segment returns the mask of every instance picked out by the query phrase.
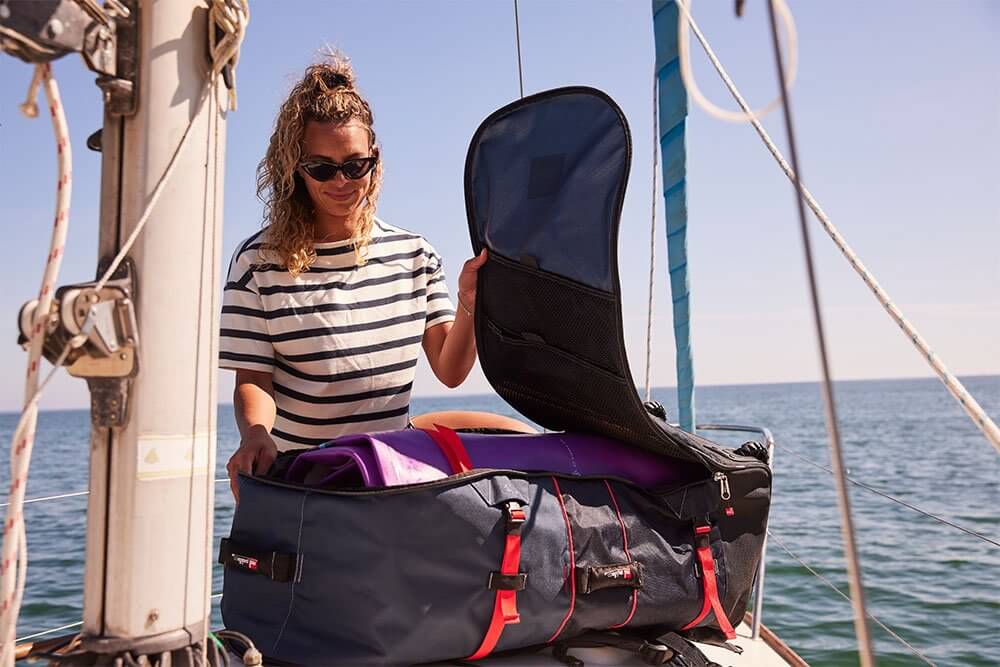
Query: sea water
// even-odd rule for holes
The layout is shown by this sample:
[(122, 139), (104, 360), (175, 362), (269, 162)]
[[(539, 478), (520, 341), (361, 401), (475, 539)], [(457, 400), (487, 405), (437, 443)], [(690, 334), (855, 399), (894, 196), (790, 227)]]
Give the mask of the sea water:
[[(773, 537), (768, 546), (764, 622), (813, 666), (857, 665), (851, 605), (789, 555), (783, 546), (842, 591), (847, 592), (837, 505), (832, 476), (798, 457), (826, 466), (830, 465), (819, 385), (803, 383), (698, 388), (698, 421), (765, 426), (776, 439), (774, 493), (770, 524)], [(940, 666), (1000, 665), (1000, 547), (959, 531), (854, 485), (850, 488), (869, 611)], [(889, 495), (1000, 543), (1000, 457), (936, 379), (839, 382), (834, 387), (849, 475)], [(71, 498), (27, 505), (29, 560), (28, 580), (17, 637), (81, 620), (86, 497)], [(53, 411), (40, 414), (28, 492), (31, 498), (87, 489), (89, 417), (86, 411)], [(412, 414), (445, 409), (485, 410), (513, 416), (517, 413), (495, 396), (483, 396), (413, 399)], [(870, 627), (880, 666), (924, 664), (874, 623)], [(225, 462), (239, 444), (230, 406), (219, 406), (217, 479), (225, 477)], [(993, 417), (1000, 417), (1000, 376), (965, 378), (967, 388)], [(228, 532), (234, 507), (227, 483), (216, 483), (215, 543)], [(17, 415), (0, 414), (0, 439), (6, 457)], [(654, 397), (675, 413), (675, 392), (667, 389), (654, 391)], [(726, 444), (737, 445), (744, 438), (705, 433)], [(221, 591), (221, 569), (216, 565), (213, 590)], [(222, 627), (216, 597), (213, 627)]]

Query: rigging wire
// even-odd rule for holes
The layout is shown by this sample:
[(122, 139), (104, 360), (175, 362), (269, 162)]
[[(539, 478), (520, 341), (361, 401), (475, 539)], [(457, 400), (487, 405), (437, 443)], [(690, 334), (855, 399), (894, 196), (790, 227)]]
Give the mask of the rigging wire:
[(521, 46), (518, 4), (518, 0), (513, 0), (515, 21), (516, 44), (519, 82), (520, 98), (524, 98), (524, 91)]
[[(773, 539), (784, 552), (801, 566), (839, 595), (850, 602), (851, 598), (826, 577), (811, 567), (787, 547), (772, 531), (767, 530), (768, 539)], [(876, 624), (928, 665), (937, 666), (919, 650), (871, 613), (866, 614)]]
[(653, 93), (652, 97), (653, 117), (652, 200), (651, 210), (650, 253), (646, 339), (645, 377), (645, 402), (651, 401), (651, 373), (654, 303), (656, 251), (656, 218), (658, 151), (658, 136), (659, 132), (658, 115), (658, 77), (654, 70), (653, 77)]
[[(836, 246), (869, 288), (886, 311), (926, 360), (953, 397), (960, 405), (996, 450), (1000, 454), (1000, 429), (958, 379), (948, 369), (915, 328), (905, 317), (873, 275), (865, 266), (834, 225), (804, 183), (800, 183), (802, 196)], [(740, 107), (747, 115), (747, 119), (779, 166), (789, 179), (795, 182), (795, 173), (762, 125), (752, 113), (746, 101), (719, 60), (711, 46), (688, 11), (684, 0), (676, 0), (697, 39), (725, 85)]]
[[(995, 540), (986, 535), (965, 527), (906, 502), (855, 478), (845, 474), (847, 481), (860, 488), (889, 500), (922, 515), (997, 547), (1000, 547), (1000, 541)], [(833, 470), (805, 457), (786, 446), (782, 448), (782, 454), (789, 454), (801, 461), (820, 470), (833, 474)]]
[(868, 627), (860, 558), (857, 549), (838, 420), (833, 390), (825, 332), (819, 298), (819, 293), (801, 184), (801, 172), (791, 107), (775, 13), (775, 3), (781, 0), (769, 0), (768, 9), (777, 75), (780, 85), (784, 121), (790, 157), (795, 176), (796, 202), (804, 256), (807, 272), (811, 304), (823, 378), (822, 391), (831, 457), (836, 485), (841, 527), (852, 605), (854, 609), (854, 624), (861, 665), (867, 667), (875, 665)]

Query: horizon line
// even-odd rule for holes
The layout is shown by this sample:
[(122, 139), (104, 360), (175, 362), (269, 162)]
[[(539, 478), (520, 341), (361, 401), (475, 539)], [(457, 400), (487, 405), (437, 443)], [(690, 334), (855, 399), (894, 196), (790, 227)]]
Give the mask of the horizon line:
[[(695, 389), (704, 388), (746, 387), (820, 384), (821, 380), (798, 380), (794, 381), (766, 381), (747, 383), (725, 383), (696, 385)], [(872, 382), (929, 380), (941, 380), (935, 375), (917, 376), (888, 377), (878, 378), (851, 378), (834, 380), (833, 384)], [(419, 400), (451, 398), (499, 397), (496, 393), (441, 393), (435, 394), (411, 395), (411, 402), (415, 399)], [(1000, 373), (978, 373), (976, 374), (964, 374), (956, 377), (967, 379), (992, 378), (1000, 379)], [(39, 409), (39, 412), (56, 412), (87, 411), (87, 406), (76, 407)], [(677, 390), (675, 385), (652, 386), (652, 391), (663, 390)], [(0, 410), (0, 416), (22, 414), (17, 410)], [(218, 401), (217, 406), (231, 406), (232, 402), (224, 402)], [(642, 388), (637, 386), (636, 390), (641, 393)]]

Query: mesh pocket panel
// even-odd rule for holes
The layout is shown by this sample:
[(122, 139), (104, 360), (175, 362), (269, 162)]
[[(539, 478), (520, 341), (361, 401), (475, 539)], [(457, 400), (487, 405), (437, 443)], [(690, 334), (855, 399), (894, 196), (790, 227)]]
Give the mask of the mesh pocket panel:
[[(494, 255), (480, 271), (482, 306), (488, 319), (509, 336), (526, 338), (572, 354), (596, 366), (618, 375), (622, 374), (626, 365), (621, 346), (616, 338), (618, 310), (614, 296), (522, 266)], [(517, 307), (511, 307), (512, 300)]]

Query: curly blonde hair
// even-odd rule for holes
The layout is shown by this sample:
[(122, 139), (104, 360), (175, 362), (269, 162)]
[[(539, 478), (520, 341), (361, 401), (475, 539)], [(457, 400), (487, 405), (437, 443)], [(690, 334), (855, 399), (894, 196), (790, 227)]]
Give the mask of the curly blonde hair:
[[(358, 119), (370, 132), (372, 155), (377, 155), (379, 150), (373, 126), (374, 119), (369, 103), (358, 93), (354, 72), (348, 60), (338, 53), (329, 53), (324, 61), (309, 66), (280, 108), (265, 156), (257, 167), (257, 194), (264, 204), (264, 221), (266, 229), (260, 253), (262, 261), (277, 261), (293, 275), (306, 271), (316, 260), (314, 245), (313, 206), (303, 181), (297, 170), (302, 157), (305, 126), (311, 121), (341, 123)], [(382, 186), (383, 168), (379, 159), (372, 174), (369, 189), (362, 202), (358, 221), (351, 238), (359, 266), (364, 263), (374, 222), (377, 199)]]

